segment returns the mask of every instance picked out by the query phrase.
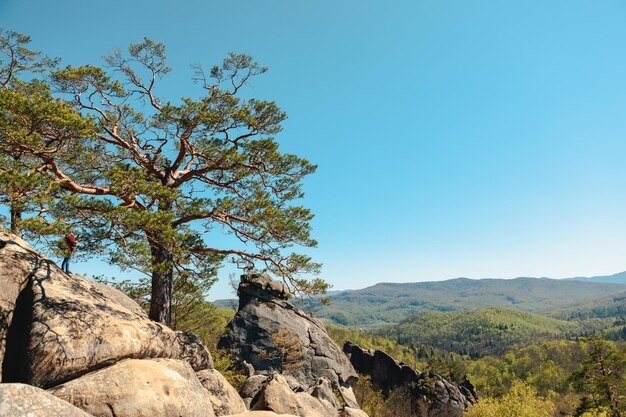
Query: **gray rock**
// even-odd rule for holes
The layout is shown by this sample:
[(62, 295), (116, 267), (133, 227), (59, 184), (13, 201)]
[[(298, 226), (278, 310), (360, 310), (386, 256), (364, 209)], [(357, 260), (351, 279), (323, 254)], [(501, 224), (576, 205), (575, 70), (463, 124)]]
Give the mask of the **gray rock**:
[(305, 392), (300, 392), (294, 393), (290, 388), (288, 383), (282, 375), (276, 373), (271, 376), (266, 384), (258, 395), (251, 407), (252, 410), (263, 410), (272, 411), (279, 414), (293, 414), (302, 417), (335, 417), (338, 411), (331, 407), (328, 407), (318, 399)]
[(240, 394), (248, 410), (251, 406), (251, 404), (259, 392), (263, 389), (266, 384), (268, 380), (268, 376), (264, 375), (253, 375), (247, 379), (240, 391)]
[(16, 417), (20, 416), (35, 417), (48, 417), (52, 416), (75, 417), (92, 417), (80, 409), (67, 402), (60, 399), (41, 389), (28, 385), (17, 383), (0, 384), (0, 417)]
[(472, 386), (468, 381), (461, 385), (452, 384), (434, 372), (426, 373), (421, 373), (402, 363), (397, 361), (382, 351), (367, 350), (358, 345), (346, 342), (344, 346), (344, 351), (349, 357), (355, 368), (360, 372), (371, 376), (373, 384), (377, 386), (387, 393), (392, 389), (400, 387), (406, 389), (411, 401), (411, 406), (416, 416), (425, 417), (458, 417), (462, 416), (464, 409), (470, 405), (476, 403), (477, 398)]
[(251, 406), (251, 410), (265, 410), (272, 411), (279, 414), (298, 414), (298, 402), (293, 392), (290, 388), (287, 382), (282, 375), (275, 373), (269, 379), (266, 384), (258, 395), (255, 401)]
[(313, 397), (318, 399), (320, 401), (325, 405), (327, 409), (336, 410), (341, 409), (342, 405), (341, 404), (335, 395), (330, 381), (324, 378), (320, 378), (315, 386), (311, 389), (310, 393)]
[(347, 407), (343, 409), (339, 415), (339, 417), (368, 417), (368, 415), (363, 411), (359, 409), (351, 408)]
[(223, 416), (242, 413), (248, 410), (246, 405), (235, 389), (217, 370), (202, 370), (196, 374), (202, 385), (209, 392), (209, 398), (213, 406), (213, 410), (218, 417)]
[(297, 403), (298, 409), (297, 415), (304, 417), (336, 417), (338, 412), (336, 409), (327, 407), (326, 405), (316, 398), (305, 392), (299, 392), (294, 394)]
[(239, 297), (239, 309), (253, 299), (267, 300), (276, 299), (280, 299), (285, 300), (289, 299), (291, 295), (287, 287), (284, 282), (273, 280), (269, 275), (262, 273), (249, 273), (241, 276), (241, 280), (238, 289), (237, 293)]
[[(0, 335), (7, 345), (2, 382), (20, 382), (41, 387), (48, 388), (127, 358), (180, 358), (189, 362), (195, 370), (211, 368), (213, 364), (209, 353), (196, 335), (173, 331), (165, 326), (150, 320), (134, 301), (118, 291), (77, 275), (68, 275), (20, 239), (5, 241), (0, 260), (1, 288), (0, 315), (4, 321), (0, 328)], [(7, 313), (13, 304), (14, 312), (12, 319)], [(16, 291), (21, 290), (17, 301), (13, 301)], [(28, 277), (26, 285), (22, 283), (24, 275)], [(7, 330), (7, 316), (11, 322)], [(14, 278), (4, 280), (4, 275)]]
[[(38, 265), (43, 262), (35, 251), (23, 240), (0, 227), (0, 364), (4, 363), (5, 350), (7, 349), (6, 342), (9, 335), (9, 329), (13, 333), (29, 320), (31, 293), (24, 291), (28, 285), (31, 272)], [(19, 344), (8, 345), (9, 355), (14, 357), (21, 354)], [(7, 382), (2, 379), (2, 367), (0, 367), (0, 381)], [(6, 366), (16, 365), (15, 361), (11, 361)], [(11, 327), (15, 315), (17, 323)], [(9, 371), (17, 373), (19, 369)]]
[(343, 399), (347, 406), (352, 408), (359, 409), (360, 407), (357, 401), (354, 393), (352, 388), (348, 387), (340, 386), (339, 391)]
[(250, 363), (258, 373), (269, 374), (275, 371), (280, 371), (280, 361), (276, 359), (265, 359), (261, 353), (275, 351), (276, 347), (271, 339), (272, 335), (282, 329), (287, 329), (297, 335), (301, 343), (304, 356), (300, 361), (304, 364), (290, 373), (300, 384), (303, 390), (307, 390), (318, 382), (319, 377), (327, 378), (334, 386), (352, 386), (359, 377), (344, 353), (338, 348), (327, 334), (324, 325), (319, 321), (310, 317), (285, 299), (284, 284), (273, 280), (264, 274), (243, 275), (239, 289), (240, 301), (240, 309), (228, 326), (227, 333), (220, 342), (220, 346), (230, 349), (234, 356)]
[(106, 368), (93, 372), (48, 390), (55, 396), (69, 402), (96, 417), (138, 417), (159, 416), (176, 417), (180, 416), (191, 417), (214, 417), (213, 407), (206, 390), (199, 381), (190, 365), (183, 361), (170, 359), (142, 360), (128, 359)]

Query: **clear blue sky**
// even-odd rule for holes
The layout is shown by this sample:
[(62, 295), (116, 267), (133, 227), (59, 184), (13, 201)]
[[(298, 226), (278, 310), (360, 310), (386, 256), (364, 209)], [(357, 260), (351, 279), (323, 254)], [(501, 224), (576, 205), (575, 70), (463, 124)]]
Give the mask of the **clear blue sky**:
[[(341, 0), (295, 1), (291, 0), (169, 1), (0, 0), (0, 25), (33, 36), (33, 47), (63, 58), (66, 64), (99, 63), (101, 55), (147, 36), (166, 43), (173, 72), (163, 95), (173, 98), (192, 94), (190, 63), (218, 64), (228, 51), (248, 52), (271, 71), (255, 81), (253, 95), (277, 101), (290, 115), (279, 138), (284, 150), (303, 155), (319, 165), (318, 173), (306, 180), (304, 204), (317, 214), (312, 226), (320, 247), (309, 252), (324, 265), (324, 276), (336, 289), (357, 288), (383, 281), (418, 281), (465, 277), (567, 276), (611, 274), (626, 269), (626, 3), (622, 1), (451, 1), (441, 0), (371, 1)], [(230, 296), (224, 278), (210, 298)], [(77, 265), (76, 272), (97, 273), (102, 264)]]

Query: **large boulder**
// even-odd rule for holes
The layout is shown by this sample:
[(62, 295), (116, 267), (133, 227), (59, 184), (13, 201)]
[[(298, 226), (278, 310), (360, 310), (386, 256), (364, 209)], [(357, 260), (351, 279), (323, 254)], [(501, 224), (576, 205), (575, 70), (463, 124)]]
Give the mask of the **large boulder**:
[(408, 396), (412, 399), (411, 406), (413, 410), (420, 410), (423, 417), (461, 417), (468, 406), (477, 402), (474, 398), (467, 397), (459, 386), (448, 381), (438, 374), (433, 372), (420, 374), (418, 379), (413, 386), (407, 387)]
[(315, 398), (323, 404), (327, 410), (337, 410), (342, 408), (342, 405), (338, 399), (334, 392), (331, 384), (328, 380), (324, 378), (320, 378), (315, 386), (311, 388), (310, 395)]
[(251, 410), (268, 410), (281, 414), (297, 414), (298, 410), (298, 403), (293, 392), (284, 377), (279, 374), (274, 374), (269, 379), (268, 383), (263, 387), (254, 404), (251, 404)]
[[(258, 354), (267, 345), (269, 352), (277, 347), (270, 335), (274, 332), (271, 326), (264, 330), (266, 324), (273, 321), (275, 329), (284, 329), (297, 337), (302, 364), (289, 369), (285, 376), (271, 372), (278, 364), (275, 356), (257, 356), (259, 373), (250, 377), (242, 391), (245, 403), (235, 390), (212, 366), (211, 357), (199, 338), (193, 334), (177, 332), (150, 320), (140, 306), (118, 290), (80, 276), (67, 274), (24, 242), (0, 229), (0, 356), (2, 360), (2, 383), (0, 387), (0, 417), (4, 415), (61, 415), (73, 417), (123, 417), (164, 416), (208, 417), (236, 415), (254, 417), (279, 416), (316, 417), (337, 417), (345, 404), (356, 404), (351, 386), (356, 381), (356, 373), (343, 353), (332, 342), (321, 323), (309, 317), (289, 303), (286, 286), (264, 275), (250, 276), (241, 285), (242, 309), (254, 315), (247, 307), (263, 302), (261, 318), (249, 331), (250, 338), (262, 333), (267, 337), (252, 350)], [(254, 366), (250, 365), (250, 374), (256, 373)], [(248, 413), (246, 405), (257, 410)], [(10, 382), (27, 382), (31, 386)], [(259, 367), (265, 360), (267, 368)], [(48, 388), (46, 392), (34, 386)]]
[(271, 375), (263, 388), (257, 395), (254, 402), (251, 406), (251, 410), (266, 410), (275, 412), (279, 414), (293, 414), (302, 417), (336, 417), (339, 411), (332, 406), (319, 400), (319, 399), (306, 392), (294, 392), (285, 377), (280, 374), (276, 373)]
[(80, 409), (67, 402), (62, 400), (39, 388), (19, 383), (7, 383), (5, 384), (0, 384), (0, 417), (16, 417), (20, 416), (35, 417), (48, 417), (52, 416), (75, 417), (92, 417)]
[(248, 274), (242, 275), (238, 289), (239, 303), (239, 307), (240, 309), (246, 304), (254, 299), (264, 300), (269, 301), (275, 299), (289, 300), (290, 296), (290, 292), (284, 282), (275, 280), (266, 274), (252, 273)]
[(251, 404), (267, 383), (269, 377), (265, 375), (258, 374), (250, 377), (246, 380), (243, 386), (240, 390), (239, 393), (245, 404), (248, 409), (251, 408)]
[[(176, 332), (161, 324), (151, 321), (135, 302), (119, 291), (80, 276), (66, 274), (52, 262), (39, 254), (21, 240), (2, 235), (0, 254), (0, 280), (7, 288), (1, 287), (0, 315), (0, 335), (6, 343), (6, 352), (3, 359), (2, 382), (21, 382), (48, 388), (127, 358), (178, 358), (186, 360), (196, 370), (212, 368), (212, 361), (208, 351), (197, 336), (188, 333)], [(12, 318), (6, 311), (14, 311)], [(16, 299), (15, 291), (21, 291)]]
[(290, 370), (291, 375), (298, 381), (303, 390), (307, 390), (318, 382), (319, 377), (327, 378), (335, 387), (350, 387), (357, 381), (358, 376), (345, 354), (334, 343), (328, 335), (323, 324), (319, 321), (307, 315), (288, 301), (288, 292), (283, 283), (273, 280), (267, 274), (249, 274), (243, 276), (239, 287), (240, 309), (228, 326), (226, 335), (220, 340), (220, 346), (230, 349), (234, 356), (251, 364), (257, 373), (267, 374), (282, 370), (279, 355), (270, 355), (278, 349), (271, 336), (282, 330), (286, 330), (298, 337), (303, 355), (300, 367)]
[(209, 399), (213, 405), (213, 410), (217, 417), (246, 412), (247, 408), (246, 405), (234, 387), (217, 371), (213, 369), (201, 370), (196, 374), (202, 385), (209, 392)]
[[(28, 285), (30, 276), (34, 266), (40, 262), (39, 254), (32, 250), (27, 243), (18, 237), (9, 233), (0, 227), (0, 364), (2, 364), (5, 356), (6, 340), (15, 314), (19, 320), (29, 313), (26, 306), (26, 311), (16, 310), (19, 296), (26, 297), (24, 290)], [(0, 367), (0, 382), (2, 379), (2, 367)], [(20, 302), (20, 307), (25, 303)]]
[(368, 350), (348, 341), (344, 346), (344, 350), (354, 366), (359, 372), (370, 376), (372, 383), (387, 393), (396, 388), (401, 388), (406, 391), (406, 395), (410, 400), (410, 406), (415, 416), (422, 417), (460, 417), (468, 406), (476, 403), (477, 398), (472, 386), (468, 381), (461, 385), (453, 384), (434, 372), (422, 373), (401, 362), (397, 361), (386, 353), (378, 350)]
[(128, 359), (106, 368), (93, 372), (48, 390), (53, 395), (70, 403), (96, 417), (144, 417), (159, 416), (176, 417), (180, 416), (191, 417), (214, 417), (213, 406), (205, 389), (189, 364), (183, 361), (171, 359), (162, 359), (146, 360)]

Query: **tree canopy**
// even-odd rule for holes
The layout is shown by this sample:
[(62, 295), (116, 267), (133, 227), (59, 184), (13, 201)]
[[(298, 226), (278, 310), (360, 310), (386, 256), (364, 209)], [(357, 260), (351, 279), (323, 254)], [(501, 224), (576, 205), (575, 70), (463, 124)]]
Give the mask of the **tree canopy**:
[[(213, 66), (207, 72), (200, 64), (193, 67), (199, 93), (197, 97), (183, 97), (176, 101), (159, 96), (158, 85), (169, 72), (164, 45), (145, 38), (142, 42), (130, 45), (127, 52), (116, 51), (105, 57), (105, 66), (87, 65), (51, 70), (46, 81), (18, 80), (13, 74), (1, 99), (0, 134), (3, 138), (0, 157), (28, 160), (27, 170), (44, 173), (49, 180), (47, 187), (33, 187), (28, 191), (47, 198), (39, 198), (40, 207), (21, 223), (36, 233), (60, 234), (70, 229), (78, 233), (82, 249), (94, 254), (103, 254), (112, 262), (150, 275), (152, 288), (150, 318), (170, 324), (173, 283), (175, 278), (212, 278), (227, 257), (245, 269), (265, 269), (284, 278), (292, 291), (310, 294), (324, 292), (328, 285), (319, 278), (307, 279), (304, 274), (317, 274), (320, 266), (305, 255), (288, 251), (292, 246), (315, 247), (316, 241), (310, 237), (312, 212), (296, 203), (302, 197), (301, 180), (316, 170), (315, 164), (295, 155), (281, 152), (273, 136), (280, 132), (286, 115), (274, 102), (244, 97), (243, 91), (250, 80), (267, 71), (246, 54), (229, 54), (220, 66)], [(22, 37), (12, 49), (25, 48), (30, 39)]]

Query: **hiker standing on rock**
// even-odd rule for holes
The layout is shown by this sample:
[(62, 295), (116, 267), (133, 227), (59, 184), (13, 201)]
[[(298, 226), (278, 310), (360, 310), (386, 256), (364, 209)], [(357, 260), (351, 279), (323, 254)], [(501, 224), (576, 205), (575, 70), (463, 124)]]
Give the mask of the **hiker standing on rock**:
[(75, 237), (71, 231), (69, 234), (65, 236), (64, 241), (62, 241), (64, 252), (64, 258), (62, 262), (61, 269), (65, 272), (69, 274), (70, 273), (69, 268), (69, 261), (74, 251), (78, 241)]

